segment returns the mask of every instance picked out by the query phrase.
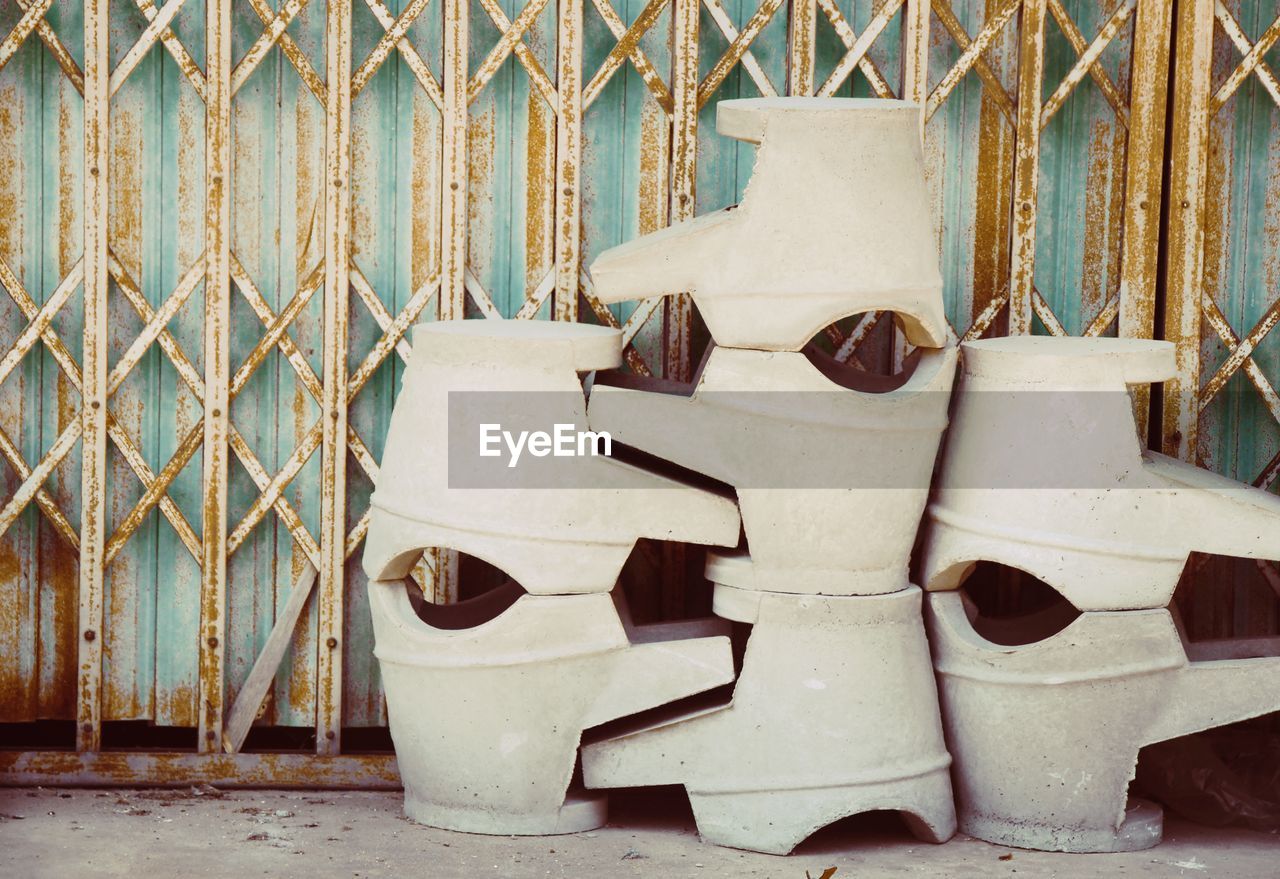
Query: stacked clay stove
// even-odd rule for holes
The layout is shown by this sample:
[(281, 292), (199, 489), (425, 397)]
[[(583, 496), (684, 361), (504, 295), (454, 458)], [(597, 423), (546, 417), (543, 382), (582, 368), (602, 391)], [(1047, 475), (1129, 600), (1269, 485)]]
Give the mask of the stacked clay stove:
[[(632, 628), (624, 605), (610, 593), (638, 537), (733, 546), (739, 535), (739, 513), (727, 499), (605, 457), (583, 458), (583, 482), (614, 488), (453, 487), (449, 470), (449, 421), (463, 414), (450, 407), (450, 398), (479, 405), (490, 393), (500, 393), (512, 422), (531, 413), (514, 411), (527, 404), (553, 423), (585, 423), (585, 400), (580, 374), (621, 364), (621, 336), (613, 330), (578, 324), (458, 320), (415, 327), (413, 353), (392, 419), (375, 494), (364, 557), (376, 645), (409, 818), (434, 826), (477, 833), (548, 834), (588, 830), (605, 823), (605, 798), (571, 785), (582, 730), (727, 683), (733, 675), (730, 646), (724, 625)], [(449, 548), (474, 555), (503, 571), (515, 581), (472, 600), (414, 610), (402, 581), (425, 547)]]
[[(739, 848), (785, 854), (819, 828), (861, 811), (897, 810), (918, 838), (942, 843), (957, 827), (987, 840), (1034, 848), (1092, 851), (1154, 846), (1162, 832), (1159, 808), (1125, 798), (1141, 745), (1280, 708), (1280, 659), (1191, 662), (1167, 605), (1189, 551), (1280, 555), (1280, 499), (1141, 450), (1128, 387), (1172, 375), (1171, 345), (1133, 340), (1005, 339), (955, 345), (947, 326), (921, 156), (919, 107), (905, 102), (791, 98), (721, 102), (716, 115), (720, 133), (758, 145), (755, 169), (742, 204), (606, 251), (591, 268), (603, 302), (690, 292), (715, 342), (690, 386), (622, 375), (619, 331), (560, 323), (464, 321), (420, 325), (392, 421), (373, 503), (364, 560), (380, 665), (409, 817), (432, 826), (495, 834), (563, 834), (602, 824), (608, 787), (683, 784), (704, 840)], [(561, 461), (554, 487), (539, 467), (512, 467), (496, 485), (471, 484), (456, 471), (459, 427), (476, 420), (585, 426), (638, 453)], [(715, 618), (636, 627), (614, 585), (639, 538), (706, 544)], [(1011, 623), (984, 619), (961, 587), (978, 562), (1007, 564), (1040, 578), (1082, 611), (1067, 623), (1052, 611)], [(826, 325), (864, 312), (891, 312), (914, 351), (897, 377), (870, 376), (807, 344)], [(438, 606), (411, 599), (404, 581), (423, 549), (463, 551), (500, 569), (511, 581), (470, 601)], [(668, 704), (730, 683), (732, 693), (710, 705)], [(734, 622), (748, 631), (736, 677), (728, 635)], [(931, 503), (930, 488), (944, 431), (948, 437)], [(908, 573), (918, 533), (917, 584)]]
[[(1191, 551), (1259, 558), (1280, 556), (1280, 498), (1142, 448), (1129, 387), (1173, 378), (1176, 365), (1172, 343), (1148, 340), (1023, 337), (967, 342), (941, 472), (924, 528), (919, 575), (928, 592), (929, 626), (954, 772), (960, 829), (992, 842), (1037, 849), (1085, 852), (1133, 851), (1156, 845), (1162, 837), (1162, 811), (1153, 803), (1126, 795), (1141, 747), (1280, 709), (1280, 658), (1190, 662), (1169, 604)], [(978, 562), (996, 562), (1028, 572), (1066, 598), (1070, 621), (1053, 608), (1014, 622), (984, 621), (959, 588)]]
[[(908, 564), (946, 417), (957, 352), (948, 346), (940, 277), (923, 175), (918, 106), (890, 101), (763, 99), (722, 102), (717, 117), (719, 132), (759, 145), (754, 174), (740, 206), (632, 242), (602, 255), (592, 267), (597, 292), (605, 302), (690, 290), (715, 342), (690, 396), (611, 386), (598, 376), (590, 401), (589, 423), (622, 443), (733, 485), (742, 515), (746, 551), (710, 555), (707, 567), (716, 615), (752, 626), (731, 703), (671, 719), (592, 744), (582, 752), (587, 787), (684, 784), (703, 839), (739, 848), (786, 854), (814, 831), (842, 817), (869, 810), (899, 810), (919, 837), (941, 843), (956, 828), (949, 772), (918, 588), (908, 583)], [(843, 316), (885, 310), (901, 316), (907, 339), (921, 348), (900, 387), (868, 393), (868, 375), (803, 347), (816, 333)], [(832, 473), (806, 472), (785, 462), (828, 464)]]

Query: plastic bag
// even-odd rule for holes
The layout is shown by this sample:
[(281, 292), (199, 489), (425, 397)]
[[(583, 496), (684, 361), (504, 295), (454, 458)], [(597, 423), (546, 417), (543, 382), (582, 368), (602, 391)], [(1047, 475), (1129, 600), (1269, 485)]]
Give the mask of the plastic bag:
[(1262, 832), (1280, 832), (1280, 732), (1263, 728), (1235, 726), (1211, 730), (1146, 747), (1140, 757), (1135, 784), (1147, 796), (1160, 802), (1171, 811), (1191, 821), (1212, 826), (1239, 826)]

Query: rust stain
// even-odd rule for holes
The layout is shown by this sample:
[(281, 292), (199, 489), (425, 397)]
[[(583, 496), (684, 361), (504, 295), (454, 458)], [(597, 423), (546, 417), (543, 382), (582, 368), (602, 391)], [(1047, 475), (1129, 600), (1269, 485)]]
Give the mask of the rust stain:
[(194, 727), (198, 725), (197, 697), (196, 688), (186, 682), (168, 687), (156, 687), (155, 698), (156, 704), (155, 717), (175, 726)]
[(52, 619), (42, 620), (42, 632), (46, 624), (53, 637), (37, 639), (37, 659), (41, 674), (39, 701), (41, 716), (55, 719), (74, 719), (76, 714), (75, 697), (78, 593), (79, 583), (79, 554), (60, 537), (48, 534), (41, 542), (40, 571), (43, 595), (50, 603), (41, 607)]
[(670, 130), (665, 113), (651, 101), (645, 100), (641, 112), (641, 142), (638, 193), (639, 201), (639, 233), (645, 234), (664, 227), (668, 213), (669, 200), (668, 195), (668, 159), (670, 144)]
[(1103, 224), (1106, 231), (1105, 299), (1113, 295), (1119, 295), (1123, 265), (1123, 238), (1125, 225), (1126, 153), (1129, 131), (1119, 125), (1112, 118), (1105, 127), (1103, 145), (1107, 152), (1105, 159), (1108, 168), (1109, 190)]
[(64, 81), (59, 92), (58, 119), (58, 262), (60, 271), (66, 272), (79, 257), (82, 250), (79, 217), (76, 211), (76, 193), (83, 186), (80, 164), (77, 160), (78, 150), (82, 140), (81, 132), (76, 128), (72, 117), (69, 84)]
[[(308, 432), (311, 425), (308, 402), (310, 397), (301, 384), (294, 384), (291, 408), (293, 415), (293, 432), (295, 444)], [(294, 485), (296, 490), (301, 487)]]
[(525, 237), (525, 294), (529, 297), (554, 264), (555, 113), (537, 94), (530, 93), (525, 181), (526, 191)]
[(124, 672), (131, 668), (137, 657), (133, 655), (137, 634), (136, 597), (139, 578), (134, 560), (127, 553), (118, 555), (108, 568), (109, 587), (105, 591), (105, 616), (100, 637), (103, 653), (102, 696), (102, 720), (129, 719), (138, 715), (136, 695), (130, 679)]
[[(24, 565), (15, 552), (9, 540), (0, 540), (0, 583), (7, 583), (15, 581), (20, 578)], [(0, 609), (1, 613), (6, 609)]]
[[(316, 710), (317, 703), (315, 687), (315, 669), (312, 663), (301, 661), (294, 661), (289, 671), (288, 704), (295, 713), (305, 715), (312, 713)], [(292, 656), (299, 657), (314, 655), (317, 648), (314, 625), (300, 623), (292, 637)]]
[(252, 787), (359, 789), (399, 789), (400, 778), (393, 754), (327, 756), (292, 754), (195, 754), (175, 752), (143, 753), (115, 752), (84, 754), (56, 751), (36, 752), (0, 751), (0, 785), (31, 785), (108, 787), (128, 785), (155, 786), (187, 786), (197, 783)]
[[(997, 299), (1008, 295), (1010, 271), (1010, 209), (1013, 185), (1014, 141), (1013, 133), (1000, 107), (999, 101), (990, 88), (983, 88), (979, 115), (978, 152), (975, 210), (972, 228), (973, 241), (972, 316), (980, 315)], [(999, 47), (1001, 67), (1008, 65), (1014, 34), (1006, 32)], [(992, 325), (991, 335), (1003, 335), (1007, 330), (1007, 318), (1002, 315)], [(987, 0), (988, 16), (1004, 4), (999, 0)]]
[(414, 290), (419, 289), (431, 275), (437, 272), (440, 262), (440, 188), (441, 128), (438, 113), (424, 94), (415, 92), (412, 105), (412, 145), (413, 159), (411, 173), (411, 283)]
[(23, 654), (29, 646), (21, 633), (36, 625), (36, 620), (29, 617), (26, 593), (31, 586), (21, 578), (22, 566), (12, 546), (16, 536), (12, 532), (0, 540), (0, 721), (17, 722), (34, 719), (32, 712), (34, 689), (29, 676), (24, 674)]
[[(492, 101), (485, 101), (481, 110), (469, 114), (466, 119), (466, 176), (460, 185), (466, 189), (470, 214), (461, 219), (466, 235), (466, 261), (481, 278), (483, 270), (493, 260), (494, 244), (492, 238), (492, 228), (488, 220), (492, 212), (485, 203), (490, 201), (495, 148), (494, 139), (495, 109)], [(455, 317), (463, 317), (460, 312)]]
[[(369, 137), (366, 126), (354, 124), (351, 136), (351, 159), (353, 172), (350, 176), (349, 187), (351, 191), (350, 206), (351, 220), (350, 253), (353, 258), (360, 255), (363, 250), (361, 245), (362, 235), (376, 236), (381, 230), (374, 218), (372, 210), (379, 185), (388, 174), (394, 175), (396, 171), (393, 162), (385, 167), (378, 162), (373, 153), (379, 146), (376, 140)], [(379, 135), (386, 136), (380, 130)]]
[(142, 121), (138, 113), (126, 105), (117, 105), (110, 116), (110, 209), (108, 213), (109, 239), (117, 257), (131, 275), (138, 278), (141, 274), (142, 220), (142, 194), (140, 174), (144, 159), (141, 141)]
[[(0, 89), (0, 214), (6, 221), (0, 224), (0, 244), (3, 248), (0, 256), (9, 261), (17, 262), (16, 257), (21, 254), (24, 225), (23, 220), (23, 198), (22, 183), (25, 179), (23, 164), (24, 152), (20, 146), (24, 100), (14, 84)], [(15, 271), (21, 272), (21, 265), (14, 265)]]
[(1203, 222), (1201, 226), (1203, 238), (1202, 286), (1204, 290), (1219, 291), (1226, 289), (1230, 282), (1227, 277), (1229, 252), (1228, 243), (1233, 205), (1230, 196), (1230, 182), (1233, 171), (1234, 153), (1232, 148), (1233, 126), (1228, 124), (1210, 126), (1208, 137), (1208, 152), (1203, 184), (1206, 192)]
[(1114, 144), (1106, 119), (1094, 119), (1088, 133), (1088, 166), (1084, 218), (1084, 237), (1082, 249), (1082, 268), (1080, 312), (1085, 323), (1101, 308), (1108, 294), (1109, 287), (1106, 270), (1114, 255), (1109, 252), (1110, 235), (1108, 203), (1114, 196), (1114, 186), (1106, 187), (1096, 184), (1109, 178), (1113, 184), (1118, 175), (1111, 174), (1111, 154)]
[(204, 242), (203, 216), (205, 189), (203, 177), (199, 172), (204, 160), (202, 129), (203, 123), (203, 104), (191, 89), (180, 88), (178, 98), (177, 151), (179, 172), (177, 182), (177, 232), (176, 241), (179, 266), (185, 268), (201, 255)]
[(301, 278), (307, 276), (320, 259), (322, 235), (319, 229), (321, 192), (320, 175), (317, 166), (323, 157), (317, 155), (316, 129), (322, 126), (322, 120), (312, 101), (300, 100), (296, 105), (294, 122), (296, 131), (295, 248), (295, 276)]

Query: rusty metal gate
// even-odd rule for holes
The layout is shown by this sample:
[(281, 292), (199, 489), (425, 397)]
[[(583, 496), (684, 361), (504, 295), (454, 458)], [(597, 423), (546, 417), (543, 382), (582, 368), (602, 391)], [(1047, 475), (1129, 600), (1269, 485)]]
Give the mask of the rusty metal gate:
[[(358, 558), (388, 415), (414, 321), (469, 316), (593, 321), (622, 327), (630, 370), (687, 377), (695, 322), (688, 299), (605, 307), (594, 297), (587, 265), (604, 247), (736, 201), (750, 172), (751, 149), (714, 135), (714, 104), (724, 98), (765, 94), (871, 95), (915, 99), (926, 106), (925, 140), (951, 320), (961, 338), (993, 333), (1164, 335), (1178, 342), (1180, 374), (1152, 404), (1163, 445), (1179, 455), (1270, 487), (1280, 469), (1280, 398), (1273, 387), (1280, 351), (1266, 336), (1280, 317), (1275, 237), (1280, 216), (1278, 84), (1267, 57), (1280, 35), (1274, 0), (504, 0), (0, 0), (0, 504), (0, 723), (54, 737), (0, 752), (0, 780), (7, 783), (217, 781), (268, 785), (397, 783), (391, 755), (358, 753), (361, 730), (386, 724)], [(112, 725), (132, 723), (191, 731), (179, 750), (119, 747)], [(876, 313), (826, 330), (837, 356), (856, 360), (882, 319)], [(311, 729), (315, 753), (244, 744), (251, 726)], [(455, 589), (448, 559), (425, 558), (415, 576), (442, 601)]]

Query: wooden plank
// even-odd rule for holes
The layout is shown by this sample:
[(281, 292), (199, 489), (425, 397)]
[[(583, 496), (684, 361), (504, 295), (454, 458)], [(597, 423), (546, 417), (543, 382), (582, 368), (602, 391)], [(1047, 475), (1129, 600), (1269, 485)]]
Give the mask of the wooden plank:
[(578, 320), (578, 302), (581, 232), (580, 201), (580, 178), (582, 111), (582, 52), (583, 0), (566, 0), (559, 8), (557, 55), (558, 104), (556, 152), (556, 236), (555, 253), (556, 281), (554, 315), (556, 320), (573, 321)]
[(1204, 195), (1206, 180), (1214, 21), (1212, 0), (1187, 0), (1178, 6), (1176, 57), (1173, 92), (1170, 184), (1168, 196), (1166, 292), (1164, 338), (1174, 342), (1177, 371), (1172, 379), (1164, 383), (1162, 450), (1186, 461), (1194, 461), (1197, 447), (1201, 309), (1200, 304), (1204, 267), (1203, 223), (1205, 214)]
[(1045, 0), (1025, 0), (1021, 12), (1017, 116), (1017, 137), (1015, 149), (1013, 228), (1009, 316), (1009, 333), (1015, 335), (1030, 334), (1032, 321), (1036, 240), (1037, 194), (1039, 183), (1040, 124), (1044, 57)]
[(100, 749), (101, 727), (104, 566), (107, 418), (107, 271), (108, 135), (109, 113), (108, 0), (85, 0), (84, 217), (84, 299), (82, 488), (77, 695), (77, 752), (92, 752)]
[(79, 753), (55, 751), (0, 751), (0, 786), (122, 787), (187, 787), (199, 784), (234, 787), (309, 789), (398, 790), (401, 780), (393, 754), (325, 756), (293, 753), (259, 754), (201, 754), (174, 752), (145, 753), (135, 752)]
[(348, 307), (351, 210), (349, 185), (351, 161), (350, 101), (351, 91), (351, 0), (328, 0), (326, 36), (326, 82), (329, 86), (326, 112), (324, 237), (325, 253), (324, 330), (322, 425), (320, 561), (318, 580), (318, 634), (316, 751), (322, 755), (339, 754), (342, 716), (342, 676), (346, 509)]

